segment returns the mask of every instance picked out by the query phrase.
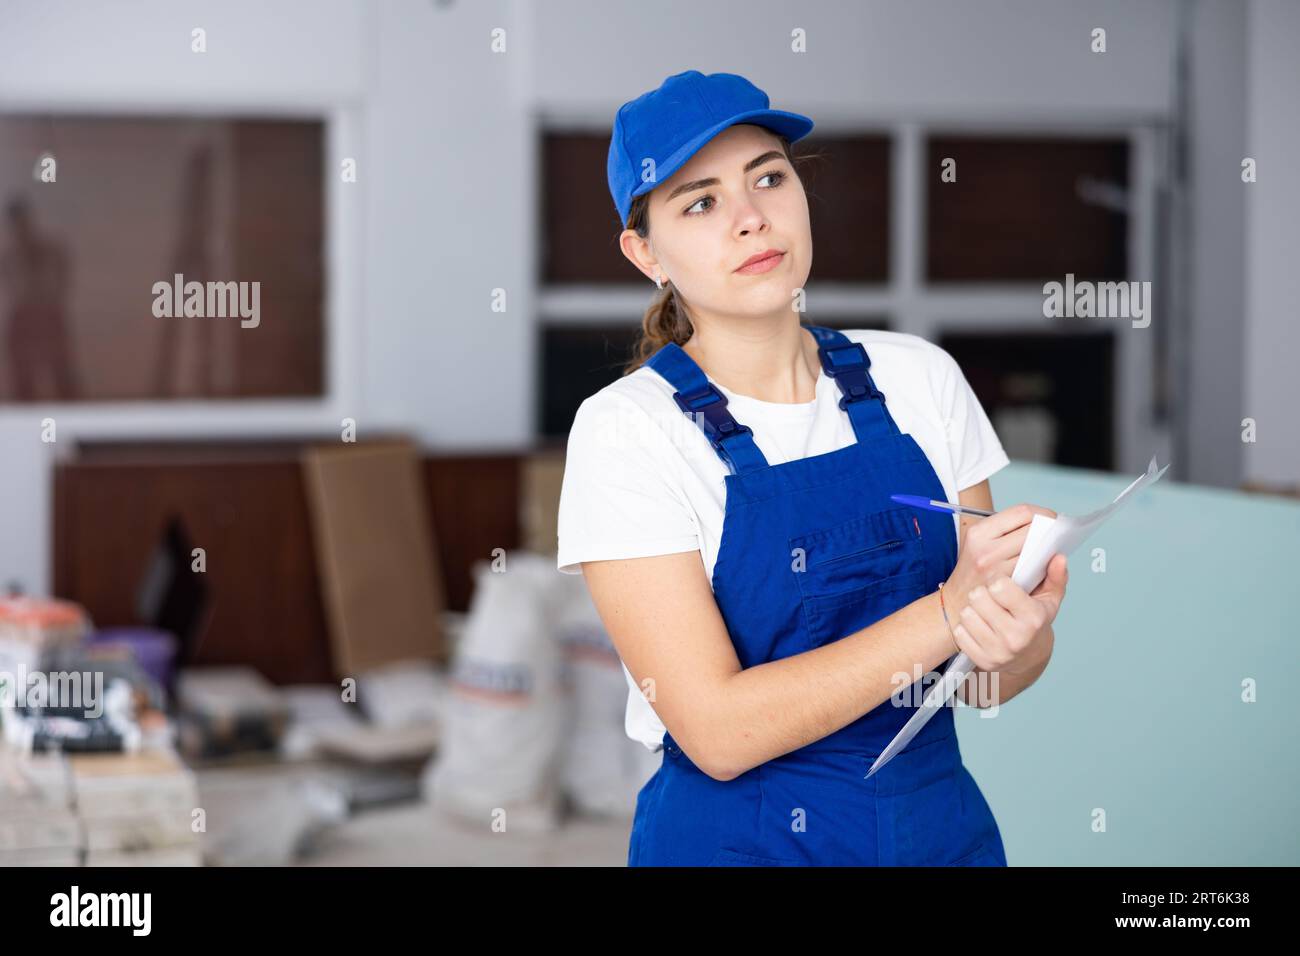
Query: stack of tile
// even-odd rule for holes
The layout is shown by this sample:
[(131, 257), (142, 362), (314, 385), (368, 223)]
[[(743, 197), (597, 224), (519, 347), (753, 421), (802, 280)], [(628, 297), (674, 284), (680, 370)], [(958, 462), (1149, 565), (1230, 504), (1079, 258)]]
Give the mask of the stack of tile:
[(67, 762), (61, 754), (21, 754), (0, 747), (0, 869), (10, 866), (80, 866), (82, 851), (81, 825), (72, 809)]
[(85, 836), (86, 866), (202, 865), (202, 856), (198, 833), (206, 822), (202, 817), (194, 774), (169, 750), (143, 750), (135, 753), (74, 755), (68, 758), (73, 794)]
[(0, 598), (0, 668), (14, 674), (24, 670), (35, 670), (39, 668), (46, 652), (57, 648), (74, 647), (82, 643), (89, 631), (89, 621), (82, 606), (66, 601), (19, 596)]

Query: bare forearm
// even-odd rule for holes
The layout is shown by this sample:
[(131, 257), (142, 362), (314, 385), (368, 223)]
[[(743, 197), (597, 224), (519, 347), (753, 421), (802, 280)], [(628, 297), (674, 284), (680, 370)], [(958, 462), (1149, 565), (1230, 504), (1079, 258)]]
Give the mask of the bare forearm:
[[(922, 675), (935, 670), (956, 651), (944, 621), (936, 592), (918, 599), (876, 623), (839, 640), (807, 652), (744, 669), (728, 678), (717, 696), (708, 725), (709, 744), (706, 749), (721, 775), (728, 778), (836, 732), (890, 698), (900, 687), (910, 684), (918, 666)], [(908, 675), (908, 682), (900, 684), (894, 678), (900, 672)]]

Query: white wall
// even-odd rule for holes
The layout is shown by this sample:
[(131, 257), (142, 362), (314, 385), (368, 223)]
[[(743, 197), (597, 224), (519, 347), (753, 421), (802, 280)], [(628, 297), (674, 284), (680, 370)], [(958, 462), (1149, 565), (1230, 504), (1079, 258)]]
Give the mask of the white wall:
[[(1169, 1), (1135, 4), (1119, 0), (1003, 0), (986, 3), (952, 0), (789, 3), (785, 0), (703, 3), (688, 0), (661, 0), (652, 5), (603, 3), (610, 15), (593, 17), (585, 0), (553, 0), (543, 5), (547, 15), (538, 19), (539, 57), (535, 83), (537, 101), (543, 106), (612, 115), (618, 104), (658, 85), (666, 75), (690, 68), (741, 73), (794, 109), (833, 123), (837, 117), (976, 117), (985, 112), (1059, 121), (1065, 113), (1151, 115), (1165, 111), (1174, 9)], [(1108, 51), (1103, 57), (1089, 52), (1088, 39), (1094, 26), (1108, 29)], [(807, 53), (791, 53), (791, 30), (806, 31)]]
[[(508, 446), (531, 439), (535, 416), (534, 263), (536, 155), (531, 131), (543, 115), (607, 130), (616, 106), (684, 68), (739, 71), (780, 95), (778, 105), (813, 113), (825, 129), (850, 120), (904, 116), (1072, 121), (1160, 116), (1169, 103), (1174, 2), (1036, 0), (895, 2), (607, 2), (594, 9), (584, 0), (441, 2), (434, 0), (224, 0), (215, 3), (144, 0), (121, 6), (86, 0), (9, 0), (0, 32), (0, 109), (241, 110), (323, 116), (332, 120), (329, 163), (356, 156), (361, 182), (347, 187), (328, 177), (330, 394), (328, 401), (0, 409), (0, 453), (24, 465), (4, 470), (0, 536), (0, 582), (16, 577), (37, 592), (48, 587), (47, 449), (37, 448), (39, 419), (54, 412), (63, 442), (76, 435), (262, 434), (336, 429), (343, 414), (358, 418), (362, 431), (405, 427), (430, 444)], [(1272, 346), (1296, 281), (1277, 237), (1295, 239), (1294, 185), (1289, 217), (1258, 190), (1248, 234), (1259, 297), (1252, 302), (1251, 405), (1274, 424), (1290, 382), (1268, 372), (1278, 360)], [(1279, 189), (1296, 136), (1284, 90), (1295, 88), (1295, 68), (1285, 58), (1297, 35), (1294, 6), (1261, 0), (1249, 40), (1264, 56), (1252, 67), (1251, 144), (1267, 154), (1256, 190)], [(1095, 26), (1107, 27), (1109, 52), (1102, 58), (1087, 52), (1088, 33)], [(189, 53), (192, 27), (207, 29), (209, 53)], [(808, 53), (790, 53), (790, 30), (807, 30)], [(506, 29), (507, 54), (490, 52), (492, 28)], [(1261, 458), (1258, 472), (1295, 469), (1294, 462)], [(505, 288), (508, 311), (492, 312), (490, 296)]]
[[(534, 162), (528, 108), (526, 8), (506, 3), (460, 3), (444, 11), (426, 0), (398, 0), (377, 6), (372, 69), (367, 84), (367, 284), (364, 357), (368, 418), (376, 425), (412, 428), (429, 444), (513, 446), (530, 441), (534, 430), (532, 311)], [(506, 53), (491, 52), (490, 31), (505, 29)], [(491, 310), (494, 289), (505, 289), (505, 312)]]
[[(215, 105), (225, 102), (284, 104), (311, 104), (359, 97), (363, 81), (364, 8), (357, 0), (283, 0), (271, 4), (252, 0), (133, 0), (129, 3), (104, 3), (93, 0), (17, 0), (4, 4), (0, 46), (0, 96), (7, 102), (100, 104), (113, 108), (133, 104)], [(207, 53), (191, 53), (190, 33), (196, 27), (207, 31)]]
[(1246, 22), (1251, 13), (1249, 5), (1196, 0), (1190, 7), (1189, 121), (1190, 125), (1188, 219), (1191, 240), (1187, 260), (1185, 316), (1177, 325), (1182, 330), (1170, 347), (1182, 357), (1184, 427), (1174, 455), (1182, 459), (1172, 471), (1182, 480), (1232, 487), (1241, 483), (1242, 453), (1240, 430), (1244, 368), (1245, 207), (1247, 199), (1239, 174), (1247, 140), (1246, 79)]
[(1258, 182), (1236, 185), (1248, 194), (1246, 222), (1246, 301), (1247, 329), (1243, 415), (1257, 420), (1257, 443), (1244, 445), (1244, 479), (1280, 485), (1300, 485), (1300, 267), (1300, 179), (1295, 166), (1300, 153), (1300, 130), (1296, 99), (1300, 86), (1300, 59), (1295, 55), (1300, 34), (1300, 5), (1291, 0), (1253, 0), (1249, 20), (1248, 94), (1247, 109), (1249, 132), (1244, 153), (1258, 162)]

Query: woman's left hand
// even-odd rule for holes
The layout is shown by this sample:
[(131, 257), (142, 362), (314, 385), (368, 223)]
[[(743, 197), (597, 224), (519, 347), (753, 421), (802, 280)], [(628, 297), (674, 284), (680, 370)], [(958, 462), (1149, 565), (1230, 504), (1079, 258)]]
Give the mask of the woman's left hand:
[(1040, 668), (1050, 656), (1054, 637), (1051, 625), (1059, 610), (1068, 582), (1067, 557), (1059, 552), (1049, 561), (1046, 577), (1032, 593), (1027, 593), (1006, 575), (997, 576), (987, 587), (978, 587), (970, 592), (968, 605), (961, 611), (953, 629), (956, 644), (982, 671), (1015, 674), (1028, 673)]

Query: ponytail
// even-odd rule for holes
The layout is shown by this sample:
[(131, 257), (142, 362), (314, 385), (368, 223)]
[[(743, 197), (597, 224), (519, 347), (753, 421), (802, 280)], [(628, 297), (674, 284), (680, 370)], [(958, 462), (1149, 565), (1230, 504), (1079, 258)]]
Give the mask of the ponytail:
[(658, 291), (642, 320), (641, 334), (636, 344), (632, 360), (627, 365), (623, 374), (628, 374), (637, 369), (659, 349), (669, 342), (683, 346), (693, 334), (693, 327), (678, 299), (676, 291), (670, 281), (662, 291)]

